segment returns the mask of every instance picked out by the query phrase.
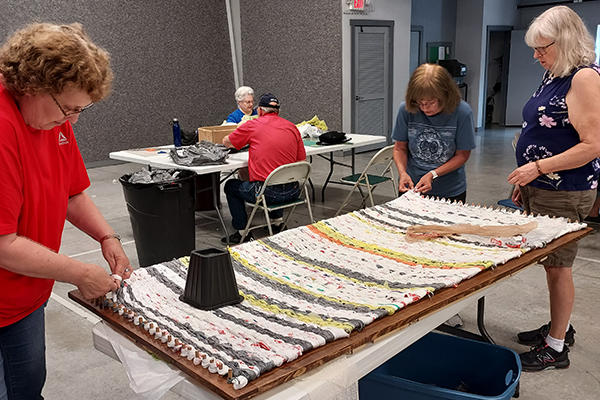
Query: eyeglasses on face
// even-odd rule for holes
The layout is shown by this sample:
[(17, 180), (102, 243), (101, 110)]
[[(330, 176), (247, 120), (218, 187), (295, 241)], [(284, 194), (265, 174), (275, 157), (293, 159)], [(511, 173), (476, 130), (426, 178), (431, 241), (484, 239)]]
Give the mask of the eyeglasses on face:
[(66, 119), (67, 118), (81, 114), (81, 113), (90, 108), (95, 104), (93, 102), (81, 108), (65, 111), (65, 110), (51, 93), (50, 95), (51, 97)]
[(547, 49), (554, 44), (556, 43), (554, 41), (549, 44), (545, 46), (538, 47), (534, 47), (534, 52), (538, 52), (538, 54), (543, 55), (544, 55), (547, 53)]
[(412, 103), (419, 107), (424, 108), (426, 108), (434, 106), (438, 104), (438, 99), (434, 99), (430, 100), (425, 100), (415, 101)]

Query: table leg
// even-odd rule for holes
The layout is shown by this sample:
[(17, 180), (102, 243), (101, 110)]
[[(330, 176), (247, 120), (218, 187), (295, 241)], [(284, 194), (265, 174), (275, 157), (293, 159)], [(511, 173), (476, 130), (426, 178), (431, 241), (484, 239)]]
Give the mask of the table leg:
[(330, 165), (330, 170), (328, 175), (322, 188), (322, 202), (326, 201), (325, 200), (325, 191), (328, 184), (333, 173), (334, 166), (333, 153), (334, 152), (330, 152), (329, 154), (329, 158), (328, 158)]
[(451, 334), (459, 337), (495, 344), (495, 342), (486, 330), (484, 322), (485, 302), (485, 297), (483, 297), (478, 300), (477, 309), (477, 322), (478, 328), (480, 333), (478, 334), (467, 331), (460, 328), (453, 327), (443, 324), (437, 327), (436, 330)]
[(217, 176), (217, 174), (212, 174), (212, 184), (213, 202), (214, 208), (218, 216), (225, 234), (226, 240), (226, 245), (229, 246), (229, 237), (227, 229), (219, 209), (217, 195), (220, 184), (220, 180)]
[[(314, 204), (316, 196), (315, 193), (315, 189), (311, 178), (310, 177), (308, 181), (311, 188), (312, 194), (312, 200)], [(313, 157), (311, 156), (309, 156), (309, 162), (312, 164)]]

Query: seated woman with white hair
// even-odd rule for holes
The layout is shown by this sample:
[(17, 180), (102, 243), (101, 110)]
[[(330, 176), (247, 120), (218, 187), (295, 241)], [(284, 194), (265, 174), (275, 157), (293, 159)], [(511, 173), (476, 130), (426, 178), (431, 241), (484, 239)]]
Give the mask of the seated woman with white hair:
[(235, 94), (235, 98), (238, 104), (238, 108), (228, 116), (225, 123), (228, 124), (239, 124), (242, 120), (245, 115), (252, 116), (257, 115), (257, 111), (253, 108), (254, 102), (254, 92), (252, 88), (247, 86), (241, 86), (236, 90)]

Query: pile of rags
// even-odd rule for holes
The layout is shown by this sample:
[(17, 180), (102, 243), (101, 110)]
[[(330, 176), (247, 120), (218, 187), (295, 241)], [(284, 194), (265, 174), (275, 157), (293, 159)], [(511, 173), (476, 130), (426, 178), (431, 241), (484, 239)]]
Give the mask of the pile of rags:
[(328, 130), (327, 126), (324, 120), (320, 120), (316, 114), (312, 119), (308, 121), (304, 121), (296, 125), (298, 128), (303, 138), (316, 138), (320, 136), (320, 135)]
[(187, 147), (178, 149), (173, 147), (170, 151), (169, 156), (176, 164), (186, 166), (193, 166), (212, 165), (225, 164), (228, 156), (229, 152), (225, 146), (221, 144), (216, 144), (206, 140), (203, 140), (198, 143)]

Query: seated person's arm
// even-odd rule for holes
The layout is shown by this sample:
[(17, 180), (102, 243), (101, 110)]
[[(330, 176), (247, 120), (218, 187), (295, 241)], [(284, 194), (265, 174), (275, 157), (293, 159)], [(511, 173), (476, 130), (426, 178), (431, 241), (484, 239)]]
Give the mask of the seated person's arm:
[(222, 143), (228, 148), (235, 148), (231, 142), (229, 138), (229, 135), (228, 135), (223, 138)]

